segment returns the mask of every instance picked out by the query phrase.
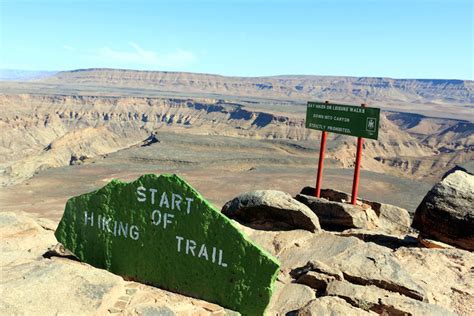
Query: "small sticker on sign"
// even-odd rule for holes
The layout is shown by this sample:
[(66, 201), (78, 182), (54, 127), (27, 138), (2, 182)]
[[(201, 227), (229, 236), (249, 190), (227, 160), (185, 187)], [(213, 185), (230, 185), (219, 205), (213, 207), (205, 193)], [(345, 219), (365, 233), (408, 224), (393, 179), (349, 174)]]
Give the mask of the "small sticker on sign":
[(376, 130), (376, 118), (370, 117), (368, 117), (367, 120), (366, 130), (371, 132), (375, 132)]

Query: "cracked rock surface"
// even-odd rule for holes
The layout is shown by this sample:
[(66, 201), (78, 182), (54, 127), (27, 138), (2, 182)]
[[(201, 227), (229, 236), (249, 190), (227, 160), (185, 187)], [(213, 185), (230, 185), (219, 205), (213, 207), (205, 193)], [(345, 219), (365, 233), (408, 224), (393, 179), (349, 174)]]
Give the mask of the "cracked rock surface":
[[(315, 232), (300, 228), (266, 229), (261, 226), (233, 221), (234, 225), (261, 247), (279, 259), (281, 267), (267, 314), (274, 315), (468, 315), (474, 314), (474, 253), (456, 248), (427, 248), (418, 243), (414, 235), (365, 228), (334, 232), (319, 230)], [(23, 213), (4, 213), (0, 214), (0, 309), (8, 314), (71, 314), (80, 310), (85, 314), (151, 315), (236, 315), (236, 313), (217, 305), (132, 281), (79, 262), (58, 245), (53, 235), (56, 223)]]
[[(86, 315), (105, 315), (109, 314), (126, 315), (237, 315), (239, 314), (219, 306), (202, 300), (192, 298), (147, 285), (125, 280), (121, 277), (104, 270), (64, 257), (53, 255), (57, 242), (51, 229), (55, 225), (52, 221), (39, 220), (25, 213), (0, 212), (0, 309), (2, 315), (50, 315), (54, 314), (71, 315), (79, 314)], [(48, 252), (47, 258), (42, 256)]]

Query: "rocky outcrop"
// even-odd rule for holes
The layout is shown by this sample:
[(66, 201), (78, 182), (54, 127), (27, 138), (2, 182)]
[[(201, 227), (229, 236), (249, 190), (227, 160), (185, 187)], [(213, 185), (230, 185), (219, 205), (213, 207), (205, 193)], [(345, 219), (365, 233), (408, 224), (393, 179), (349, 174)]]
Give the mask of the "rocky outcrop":
[(288, 193), (272, 190), (259, 190), (241, 194), (223, 206), (222, 212), (229, 217), (243, 223), (251, 224), (252, 227), (256, 228), (272, 230), (277, 229), (277, 230), (304, 229), (312, 232), (316, 232), (320, 230), (320, 224), (317, 216), (305, 205), (292, 198)]
[[(365, 208), (368, 206), (374, 211), (378, 218), (375, 222), (378, 230), (382, 231), (389, 234), (405, 234), (409, 232), (411, 221), (409, 213), (406, 209), (401, 208), (397, 206), (358, 198), (358, 204)], [(321, 192), (320, 197), (333, 202), (348, 203), (351, 199), (351, 195), (347, 194), (347, 193), (331, 189), (322, 189)], [(301, 192), (302, 195), (314, 196), (315, 189), (312, 187), (304, 187)], [(359, 225), (359, 227), (345, 227), (348, 228), (370, 228), (369, 224), (365, 225)], [(354, 212), (352, 213), (360, 216), (361, 213)]]
[(343, 231), (338, 235), (342, 236), (350, 236), (358, 238), (363, 241), (367, 242), (371, 242), (385, 247), (393, 249), (397, 249), (401, 247), (418, 247), (421, 241), (417, 238), (416, 234), (398, 235), (392, 235), (379, 230), (355, 229), (351, 229)]
[[(387, 235), (394, 239), (390, 247), (384, 246), (381, 232), (371, 239), (360, 237), (362, 230), (339, 233), (329, 232), (314, 233), (304, 229), (280, 230), (267, 230), (255, 229), (234, 221), (235, 225), (246, 235), (263, 248), (278, 258), (282, 265), (271, 302), (267, 310), (269, 315), (325, 315), (329, 314), (360, 315), (390, 314), (429, 315), (474, 314), (474, 275), (471, 270), (474, 265), (474, 253), (456, 248), (439, 249), (419, 248), (413, 240)], [(161, 289), (126, 280), (118, 276), (82, 263), (56, 245), (53, 233), (57, 223), (38, 219), (26, 214), (0, 213), (0, 266), (2, 273), (0, 280), (0, 307), (8, 314), (73, 314), (79, 311), (90, 314), (116, 313), (145, 315), (153, 313), (165, 315), (185, 314), (214, 315), (235, 315), (234, 313), (214, 304), (169, 292)]]
[(323, 198), (319, 198), (302, 194), (297, 194), (296, 199), (309, 207), (319, 218), (322, 228), (329, 230), (334, 230), (338, 231), (353, 228), (367, 228), (369, 229), (378, 227), (378, 219), (374, 211), (369, 207), (363, 208), (359, 206), (346, 203), (330, 201)]
[(433, 304), (426, 303), (411, 299), (397, 293), (381, 289), (375, 285), (362, 286), (343, 281), (333, 281), (328, 284), (326, 291), (326, 295), (331, 296), (336, 296), (342, 298), (353, 306), (366, 310), (370, 310), (378, 314), (387, 315), (437, 315), (441, 316), (456, 315), (455, 313)]
[[(319, 139), (319, 135), (305, 128), (303, 114), (292, 111), (280, 111), (280, 104), (273, 108), (273, 101), (252, 101), (250, 106), (248, 101), (235, 98), (232, 102), (206, 97), (188, 99), (189, 95), (178, 97), (165, 96), (159, 93), (150, 95), (148, 90), (143, 97), (129, 94), (125, 91), (120, 92), (115, 88), (107, 90), (107, 97), (96, 90), (82, 91), (84, 87), (73, 86), (71, 91), (62, 91), (58, 94), (59, 87), (41, 86), (42, 94), (35, 94), (38, 88), (21, 84), (21, 94), (15, 88), (11, 93), (0, 83), (4, 95), (0, 95), (0, 128), (3, 132), (0, 138), (0, 170), (5, 169), (5, 173), (0, 173), (0, 185), (11, 185), (22, 181), (45, 169), (69, 165), (73, 157), (85, 156), (91, 164), (94, 158), (139, 145), (153, 144), (156, 140), (146, 138), (157, 131), (199, 135), (216, 135), (270, 140), (301, 141), (298, 145), (304, 150), (313, 150), (313, 145), (307, 145), (303, 141)], [(385, 116), (389, 113), (382, 112), (379, 140), (367, 143), (364, 149), (363, 169), (411, 178), (439, 176), (447, 168), (474, 158), (472, 126), (462, 121), (444, 120), (442, 124), (438, 120), (424, 117), (416, 119), (423, 125), (434, 126), (429, 135), (435, 142), (426, 144), (418, 138), (420, 130), (404, 130)], [(334, 135), (330, 139), (335, 141), (327, 156), (341, 167), (352, 167), (355, 153), (354, 139), (348, 136)], [(293, 107), (284, 102), (282, 109)], [(441, 124), (445, 130), (437, 130)], [(108, 76), (107, 83), (113, 82)], [(139, 80), (140, 85), (147, 80)]]
[(412, 247), (401, 247), (391, 254), (410, 275), (413, 281), (425, 289), (427, 303), (436, 304), (461, 315), (470, 315), (474, 314), (474, 275), (472, 268), (474, 265), (474, 254), (468, 251), (457, 249), (432, 249)]
[(178, 72), (145, 71), (114, 69), (105, 69), (95, 68), (60, 72), (46, 79), (45, 82), (60, 84), (72, 84), (76, 86), (87, 85), (144, 88), (166, 91), (212, 93), (227, 95), (262, 97), (274, 99), (293, 99), (305, 100), (317, 98), (360, 103), (364, 101), (369, 94), (373, 102), (382, 101), (386, 104), (401, 103), (401, 99), (406, 103), (416, 103), (433, 101), (460, 104), (472, 104), (474, 100), (472, 96), (473, 85), (472, 81), (454, 80), (430, 80), (352, 77), (318, 76), (298, 76), (248, 77), (231, 77), (209, 74)]
[(474, 251), (474, 176), (464, 171), (459, 170), (450, 174), (430, 190), (416, 210), (412, 226), (420, 231), (421, 236), (431, 238), (437, 240), (468, 250)]
[(308, 261), (319, 260), (325, 264), (341, 271), (345, 279), (353, 283), (361, 285), (368, 285), (372, 284), (384, 289), (402, 294), (411, 298), (422, 301), (426, 299), (426, 291), (419, 282), (414, 281), (411, 275), (397, 259), (393, 257), (391, 249), (371, 243), (365, 243), (353, 237), (342, 237), (327, 233), (323, 233), (308, 240), (298, 248), (294, 248), (291, 252), (287, 251), (281, 254), (279, 258), (284, 268), (286, 266), (291, 270), (305, 266)]
[[(468, 315), (474, 313), (474, 291), (472, 287), (474, 276), (470, 270), (474, 263), (474, 254), (460, 249), (430, 249), (417, 247), (417, 243), (412, 241), (398, 244), (394, 243), (392, 248), (381, 246), (373, 242), (365, 242), (358, 238), (337, 235), (333, 233), (325, 232), (316, 235), (306, 231), (296, 230), (280, 232), (257, 230), (242, 226), (246, 234), (265, 249), (275, 254), (282, 264), (281, 272), (278, 283), (288, 284), (299, 281), (310, 287), (314, 284), (317, 297), (316, 301), (329, 296), (320, 289), (321, 281), (326, 288), (333, 281), (345, 281), (351, 288), (362, 289), (369, 287), (368, 291), (384, 297), (384, 293), (390, 294), (390, 299), (384, 299), (382, 306), (374, 306), (378, 310), (383, 309), (395, 311), (389, 306), (395, 306), (402, 310), (410, 310), (413, 305), (414, 316), (419, 311), (447, 311), (447, 314), (454, 312), (461, 315)], [(349, 314), (372, 312), (369, 304), (352, 305), (346, 302), (357, 299), (358, 295), (355, 291), (346, 294), (342, 292), (330, 298), (344, 298), (345, 304), (340, 305), (340, 300), (332, 301), (328, 308), (341, 309), (350, 308), (356, 309)], [(298, 311), (308, 313), (310, 302)], [(282, 287), (277, 287), (275, 294), (277, 296)], [(316, 302), (311, 306), (316, 309)]]

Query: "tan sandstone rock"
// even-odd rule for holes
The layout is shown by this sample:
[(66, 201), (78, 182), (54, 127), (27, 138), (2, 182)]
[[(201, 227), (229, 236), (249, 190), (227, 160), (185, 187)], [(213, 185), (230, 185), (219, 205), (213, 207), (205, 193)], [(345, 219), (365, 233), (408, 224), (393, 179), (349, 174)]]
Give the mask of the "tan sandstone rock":
[[(88, 314), (101, 315), (110, 313), (117, 314), (137, 314), (158, 313), (162, 315), (235, 315), (236, 313), (225, 309), (217, 305), (135, 282), (130, 282), (105, 270), (100, 269), (66, 258), (51, 255), (57, 242), (54, 237), (53, 231), (38, 224), (46, 221), (36, 219), (27, 214), (20, 214), (0, 212), (0, 306), (1, 314), (10, 315), (45, 315), (58, 314), (67, 315)], [(47, 252), (49, 259), (42, 256)]]
[(376, 315), (376, 313), (357, 308), (348, 303), (344, 300), (338, 297), (330, 296), (326, 296), (311, 301), (306, 305), (298, 311), (297, 316), (321, 316), (332, 315), (336, 316), (339, 315), (343, 316), (344, 315), (359, 316)]

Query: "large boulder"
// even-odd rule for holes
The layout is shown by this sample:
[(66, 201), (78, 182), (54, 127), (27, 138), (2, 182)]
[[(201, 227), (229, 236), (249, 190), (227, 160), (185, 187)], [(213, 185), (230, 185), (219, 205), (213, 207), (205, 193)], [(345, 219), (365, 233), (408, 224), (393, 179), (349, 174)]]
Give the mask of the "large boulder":
[(474, 176), (461, 170), (457, 170), (447, 176), (430, 190), (416, 210), (412, 226), (420, 231), (420, 236), (438, 240), (468, 250), (474, 250)]
[(323, 198), (319, 198), (302, 194), (297, 194), (296, 199), (309, 207), (318, 217), (323, 229), (340, 231), (352, 228), (360, 228), (373, 229), (378, 227), (378, 218), (374, 211), (370, 208), (363, 208), (359, 206), (341, 202), (330, 201), (330, 200)]
[(316, 232), (320, 230), (320, 226), (318, 218), (307, 206), (292, 198), (290, 194), (284, 192), (272, 190), (259, 190), (245, 193), (238, 196), (224, 205), (222, 211), (225, 215), (242, 223), (245, 223), (254, 228), (258, 228), (270, 230), (281, 230), (304, 229), (312, 232)]
[[(410, 228), (411, 220), (409, 212), (407, 210), (397, 206), (359, 198), (358, 201), (366, 207), (369, 206), (374, 211), (378, 218), (377, 222), (378, 230), (391, 234), (405, 234), (410, 232)], [(351, 199), (351, 195), (344, 192), (331, 189), (321, 189), (320, 197), (333, 202), (348, 203)], [(315, 191), (314, 187), (304, 187), (300, 193), (304, 195), (313, 196)]]

